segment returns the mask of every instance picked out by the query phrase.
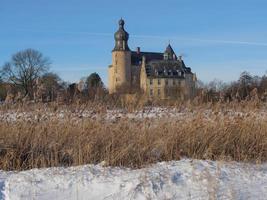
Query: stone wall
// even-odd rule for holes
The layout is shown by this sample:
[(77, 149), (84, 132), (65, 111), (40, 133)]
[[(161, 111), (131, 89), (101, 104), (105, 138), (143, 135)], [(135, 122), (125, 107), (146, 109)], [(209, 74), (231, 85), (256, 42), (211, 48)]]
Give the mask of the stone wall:
[(108, 82), (109, 88), (109, 93), (113, 93), (116, 92), (117, 88), (121, 87), (122, 86), (127, 86), (125, 87), (131, 86), (131, 52), (129, 51), (116, 51), (112, 52), (112, 66), (109, 67), (109, 84)]

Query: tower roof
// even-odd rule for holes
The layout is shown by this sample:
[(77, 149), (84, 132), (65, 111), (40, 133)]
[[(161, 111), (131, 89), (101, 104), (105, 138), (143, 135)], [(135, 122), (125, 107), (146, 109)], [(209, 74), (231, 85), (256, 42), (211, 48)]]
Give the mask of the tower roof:
[(124, 20), (121, 18), (119, 21), (119, 26), (123, 28), (124, 28), (124, 24), (125, 24)]
[(129, 51), (130, 50), (128, 46), (128, 43), (129, 35), (127, 31), (125, 31), (124, 27), (125, 21), (121, 18), (118, 23), (119, 24), (119, 28), (117, 32), (114, 34), (115, 44), (114, 51), (125, 50)]

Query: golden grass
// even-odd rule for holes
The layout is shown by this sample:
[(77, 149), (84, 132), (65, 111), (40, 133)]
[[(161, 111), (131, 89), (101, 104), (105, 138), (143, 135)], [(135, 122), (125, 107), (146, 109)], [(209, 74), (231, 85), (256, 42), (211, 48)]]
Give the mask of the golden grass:
[[(196, 112), (193, 116), (184, 118), (171, 118), (131, 120), (132, 119), (120, 119), (114, 122), (103, 120), (83, 119), (78, 123), (74, 120), (70, 120), (66, 118), (63, 120), (50, 120), (35, 122), (32, 121), (0, 122), (0, 169), (5, 170), (21, 170), (35, 168), (57, 166), (69, 166), (93, 163), (94, 164), (105, 161), (106, 165), (117, 166), (124, 166), (136, 168), (160, 161), (178, 160), (182, 157), (187, 157), (199, 159), (226, 160), (230, 160), (250, 162), (263, 162), (267, 161), (267, 119), (263, 118), (256, 118), (252, 115), (243, 116), (231, 116), (225, 110), (224, 105), (209, 105), (208, 108), (213, 108), (213, 112), (208, 119), (204, 117), (203, 109), (195, 107), (190, 107)], [(253, 107), (239, 105), (241, 109), (246, 110)], [(106, 109), (99, 107), (94, 107), (101, 113)], [(260, 109), (256, 106), (252, 112), (257, 113)], [(50, 108), (51, 111), (56, 108)]]

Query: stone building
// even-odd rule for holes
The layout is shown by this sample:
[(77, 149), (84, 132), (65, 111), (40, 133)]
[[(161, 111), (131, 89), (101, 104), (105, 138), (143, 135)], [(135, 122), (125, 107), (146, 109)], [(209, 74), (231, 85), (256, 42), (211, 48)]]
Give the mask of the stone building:
[(122, 18), (119, 22), (119, 30), (114, 34), (115, 42), (115, 46), (112, 52), (112, 63), (108, 69), (109, 82), (108, 85), (110, 94), (118, 92), (119, 90), (123, 91), (124, 88), (140, 88), (149, 98), (166, 99), (178, 98), (185, 99), (189, 99), (195, 96), (196, 75), (190, 71), (192, 70), (186, 66), (181, 56), (177, 57), (173, 49), (169, 43), (164, 53), (148, 52), (142, 52), (139, 47), (135, 51), (131, 51), (128, 45), (129, 34), (124, 30), (124, 21)]

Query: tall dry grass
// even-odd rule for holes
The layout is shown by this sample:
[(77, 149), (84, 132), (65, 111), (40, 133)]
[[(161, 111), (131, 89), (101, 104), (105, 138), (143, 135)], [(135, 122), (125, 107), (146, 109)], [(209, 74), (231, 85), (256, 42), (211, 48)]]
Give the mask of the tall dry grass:
[(187, 157), (199, 159), (226, 160), (230, 160), (250, 162), (263, 162), (267, 161), (267, 119), (249, 115), (243, 116), (230, 116), (227, 112), (219, 114), (224, 107), (216, 107), (213, 106), (214, 110), (219, 110), (207, 118), (201, 109), (197, 110), (193, 116), (186, 118), (172, 118), (150, 119), (135, 120), (127, 119), (119, 119), (114, 122), (103, 120), (84, 119), (78, 123), (72, 120), (67, 119), (61, 120), (32, 121), (0, 122), (0, 169), (7, 170), (21, 170), (35, 168), (57, 166), (69, 166), (93, 163), (94, 164), (104, 161), (106, 165), (119, 166), (124, 166), (136, 168), (144, 166), (148, 164), (160, 161), (178, 160), (183, 157)]

